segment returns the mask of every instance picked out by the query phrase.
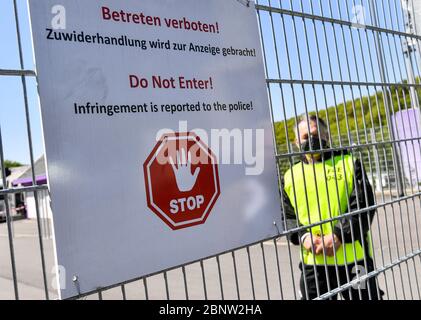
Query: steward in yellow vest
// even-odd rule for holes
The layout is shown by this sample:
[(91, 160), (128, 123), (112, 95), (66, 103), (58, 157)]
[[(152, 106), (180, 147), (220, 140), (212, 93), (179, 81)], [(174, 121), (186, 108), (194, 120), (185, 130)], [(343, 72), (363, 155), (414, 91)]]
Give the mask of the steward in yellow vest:
[[(288, 233), (288, 238), (293, 244), (301, 246), (301, 272), (300, 288), (303, 299), (314, 299), (355, 279), (357, 274), (362, 277), (374, 270), (372, 254), (370, 227), (376, 210), (363, 210), (375, 204), (373, 191), (360, 161), (345, 151), (334, 152), (329, 150), (327, 126), (318, 116), (309, 116), (300, 120), (296, 134), (296, 143), (304, 154), (301, 161), (292, 166), (285, 174), (282, 181), (283, 189), (282, 195), (284, 215), (288, 231), (295, 228), (298, 232)], [(357, 286), (341, 292), (344, 299), (371, 299), (376, 300), (383, 295), (374, 276)], [(358, 209), (359, 213), (351, 214)]]

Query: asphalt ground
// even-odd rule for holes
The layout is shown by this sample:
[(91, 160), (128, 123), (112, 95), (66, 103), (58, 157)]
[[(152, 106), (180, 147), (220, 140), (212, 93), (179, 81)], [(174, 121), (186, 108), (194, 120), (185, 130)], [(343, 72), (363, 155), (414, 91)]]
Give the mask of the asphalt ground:
[[(203, 260), (205, 280), (204, 284), (200, 262), (185, 266), (187, 290), (185, 284), (182, 267), (166, 272), (169, 299), (206, 299), (223, 299), (296, 299), (300, 298), (299, 287), (299, 248), (287, 243), (284, 237), (276, 241), (270, 241), (249, 248), (252, 273), (246, 249), (235, 250), (236, 277), (232, 252), (219, 256), (219, 269), (216, 257)], [(386, 292), (385, 299), (421, 299), (421, 256), (416, 256), (399, 263), (399, 259), (421, 248), (421, 222), (420, 197), (412, 198), (379, 208), (371, 226), (374, 244), (374, 256), (377, 267), (390, 267), (378, 277), (381, 289)], [(20, 299), (45, 299), (37, 225), (35, 220), (13, 221), (13, 238), (17, 279)], [(9, 244), (6, 223), (1, 223), (0, 228), (0, 299), (14, 299), (14, 295)], [(54, 259), (52, 238), (43, 238), (48, 288), (50, 299), (57, 299), (57, 292), (53, 289), (54, 275)], [(167, 299), (167, 291), (163, 273), (146, 279), (148, 299)], [(139, 280), (124, 286), (124, 296), (128, 299), (146, 299), (145, 281)], [(123, 299), (123, 291), (121, 286), (101, 292), (103, 299)], [(377, 203), (389, 202), (397, 199), (388, 197), (381, 199), (381, 195), (377, 194)], [(83, 299), (99, 299), (98, 293)], [(42, 223), (43, 229), (46, 229), (46, 223)]]

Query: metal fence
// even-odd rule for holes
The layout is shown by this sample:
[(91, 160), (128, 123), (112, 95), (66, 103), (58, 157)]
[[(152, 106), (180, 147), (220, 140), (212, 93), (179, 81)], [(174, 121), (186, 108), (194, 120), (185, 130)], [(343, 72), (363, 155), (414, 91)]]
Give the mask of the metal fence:
[[(416, 131), (403, 137), (394, 130), (395, 116), (406, 110), (414, 110), (414, 116), (419, 114), (420, 71), (419, 58), (421, 36), (415, 34), (413, 1), (387, 0), (318, 0), (255, 1), (265, 61), (268, 95), (273, 116), (280, 176), (306, 153), (294, 146), (293, 133), (303, 113), (316, 113), (327, 123), (330, 151), (349, 152), (353, 158), (362, 160), (369, 179), (375, 186), (375, 201), (373, 205), (346, 212), (341, 217), (350, 218), (357, 215), (360, 226), (373, 209), (376, 213), (370, 227), (374, 266), (369, 272), (348, 274), (346, 280), (322, 289), (316, 279), (317, 299), (331, 299), (356, 289), (360, 297), (365, 284), (376, 278), (379, 290), (384, 291), (383, 299), (420, 299), (421, 252), (420, 233), (421, 192), (419, 183), (405, 177), (406, 168), (403, 159), (417, 159), (421, 152), (419, 126), (414, 127)], [(309, 297), (306, 284), (300, 291), (300, 284), (302, 251), (287, 240), (288, 236), (303, 230), (310, 230), (326, 223), (334, 224), (340, 219), (333, 217), (304, 226), (287, 227), (279, 236), (241, 248), (110, 287), (102, 288), (78, 298), (89, 299), (295, 299)], [(4, 119), (0, 119), (0, 160), (4, 190), (0, 190), (0, 196), (34, 192), (37, 218), (33, 225), (23, 225), (12, 219), (10, 197), (4, 197), (6, 223), (0, 227), (0, 246), (9, 256), (2, 255), (0, 259), (9, 259), (10, 265), (0, 261), (0, 298), (49, 299), (57, 296), (52, 284), (53, 251), (48, 225), (43, 214), (46, 203), (46, 185), (36, 185), (36, 172), (32, 172), (32, 187), (8, 187), (4, 166), (5, 157), (1, 132), (1, 125)], [(20, 70), (0, 69), (0, 77), (19, 77), (24, 103), (25, 121), (29, 150), (30, 165), (34, 168), (34, 155), (28, 97), (28, 78), (36, 77), (35, 71), (26, 70), (19, 20), (26, 17), (19, 16), (17, 0), (7, 0), (13, 3)], [(333, 270), (322, 264), (318, 276), (323, 277)], [(20, 236), (18, 231), (26, 226), (31, 236)], [(284, 200), (280, 206), (280, 214), (285, 213)], [(351, 231), (355, 249), (355, 229)], [(334, 272), (338, 277), (338, 266), (336, 262)], [(419, 167), (415, 166), (417, 179)], [(412, 130), (409, 125), (403, 129)]]

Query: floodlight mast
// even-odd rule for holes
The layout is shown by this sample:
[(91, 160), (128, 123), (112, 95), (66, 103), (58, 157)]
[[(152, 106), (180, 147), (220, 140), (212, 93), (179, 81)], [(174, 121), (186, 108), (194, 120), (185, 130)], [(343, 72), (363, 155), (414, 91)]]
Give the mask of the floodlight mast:
[[(414, 72), (414, 67), (417, 67), (413, 64), (418, 64), (418, 70), (420, 70), (419, 65), (419, 60), (420, 60), (417, 40), (413, 38), (403, 38), (402, 43), (408, 77), (408, 84), (413, 85), (417, 84)], [(413, 4), (406, 0), (401, 0), (405, 21), (406, 33), (411, 34), (416, 34), (415, 20)], [(419, 109), (419, 101), (417, 91), (415, 87), (411, 86), (410, 88), (412, 107)]]

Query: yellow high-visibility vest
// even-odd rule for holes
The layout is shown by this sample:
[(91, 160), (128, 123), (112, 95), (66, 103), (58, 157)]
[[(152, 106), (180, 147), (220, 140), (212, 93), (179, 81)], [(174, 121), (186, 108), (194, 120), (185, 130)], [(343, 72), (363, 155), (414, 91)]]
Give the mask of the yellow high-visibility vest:
[[(284, 187), (285, 191), (288, 196), (300, 223), (304, 226), (331, 218), (339, 216), (347, 212), (348, 204), (348, 199), (353, 190), (354, 182), (354, 163), (351, 155), (339, 155), (323, 162), (319, 162), (312, 164), (298, 163), (285, 173), (284, 180)], [(327, 256), (325, 258), (323, 254), (313, 255), (313, 253), (302, 248), (303, 258), (303, 263), (307, 265), (324, 265), (326, 260), (327, 265), (335, 265), (335, 258), (338, 265), (344, 265), (353, 263), (364, 259), (364, 249), (358, 239), (353, 243), (344, 243), (336, 251), (336, 258)], [(314, 235), (327, 235), (332, 233), (334, 226), (339, 222), (336, 220), (307, 229)], [(354, 230), (355, 233), (360, 230)]]

